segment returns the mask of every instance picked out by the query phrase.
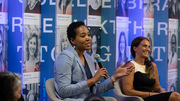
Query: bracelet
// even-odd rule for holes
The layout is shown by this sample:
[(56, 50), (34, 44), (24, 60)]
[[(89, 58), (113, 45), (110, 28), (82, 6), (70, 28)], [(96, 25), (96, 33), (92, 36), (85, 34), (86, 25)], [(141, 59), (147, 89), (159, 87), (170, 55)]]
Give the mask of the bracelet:
[(161, 94), (162, 90), (166, 90), (163, 88), (162, 87), (159, 91)]
[(150, 93), (149, 91), (149, 95), (150, 97)]
[(115, 79), (112, 75), (111, 77), (112, 81), (115, 82), (117, 81)]

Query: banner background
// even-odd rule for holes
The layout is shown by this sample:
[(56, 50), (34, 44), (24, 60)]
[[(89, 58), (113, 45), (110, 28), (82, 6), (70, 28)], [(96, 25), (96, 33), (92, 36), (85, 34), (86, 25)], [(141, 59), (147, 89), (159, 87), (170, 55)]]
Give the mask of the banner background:
[(56, 1), (54, 0), (45, 0), (41, 2), (41, 65), (40, 82), (40, 100), (43, 101), (47, 101), (48, 99), (46, 91), (45, 84), (46, 80), (50, 78), (54, 78), (54, 67), (55, 53), (55, 20), (55, 7)]

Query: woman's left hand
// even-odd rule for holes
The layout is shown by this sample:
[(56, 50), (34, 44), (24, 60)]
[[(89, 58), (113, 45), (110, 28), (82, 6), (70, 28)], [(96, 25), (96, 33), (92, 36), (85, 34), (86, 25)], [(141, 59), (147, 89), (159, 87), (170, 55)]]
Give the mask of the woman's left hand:
[(160, 93), (165, 93), (166, 92), (165, 89), (161, 88), (159, 92)]

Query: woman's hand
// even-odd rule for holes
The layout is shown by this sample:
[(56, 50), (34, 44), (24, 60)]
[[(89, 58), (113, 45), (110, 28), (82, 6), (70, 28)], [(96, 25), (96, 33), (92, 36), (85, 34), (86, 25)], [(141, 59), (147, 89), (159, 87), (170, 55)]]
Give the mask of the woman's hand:
[(165, 93), (166, 92), (164, 88), (161, 88), (159, 91), (159, 93)]
[(96, 82), (100, 81), (100, 80), (102, 77), (107, 78), (109, 78), (108, 72), (107, 72), (106, 68), (100, 68), (95, 74), (93, 78), (97, 81)]
[[(111, 81), (115, 82), (118, 78), (129, 75), (133, 71), (134, 68), (133, 66), (130, 66), (130, 67), (123, 67), (125, 63), (123, 62), (116, 70), (113, 76), (111, 77), (112, 80)], [(123, 68), (122, 68), (123, 67)]]
[(107, 78), (109, 78), (108, 72), (107, 72), (106, 68), (102, 68), (98, 70), (92, 78), (87, 80), (88, 86), (89, 87), (98, 82), (99, 82), (102, 77)]

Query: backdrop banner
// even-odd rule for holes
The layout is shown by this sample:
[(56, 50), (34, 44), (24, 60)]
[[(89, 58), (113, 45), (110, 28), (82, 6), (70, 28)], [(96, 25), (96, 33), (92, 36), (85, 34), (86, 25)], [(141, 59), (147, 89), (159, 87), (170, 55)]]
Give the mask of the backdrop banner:
[[(23, 13), (24, 19), (23, 17), (24, 24), (23, 43), (23, 68), (23, 96), (25, 100), (25, 101), (29, 101), (33, 100), (35, 101), (39, 101), (40, 97), (40, 89), (39, 91), (40, 83), (40, 57), (41, 51), (40, 53), (41, 45), (40, 47), (41, 37), (41, 30), (40, 32), (41, 25), (40, 27), (41, 21), (41, 1), (39, 0), (29, 2), (31, 1), (29, 0), (24, 0), (23, 4), (24, 6)], [(34, 6), (31, 6), (32, 5)]]
[(40, 100), (43, 101), (48, 101), (47, 93), (46, 92), (45, 83), (47, 79), (55, 77), (54, 76), (54, 69), (55, 51), (55, 15), (56, 11), (55, 9), (56, 1), (54, 0), (42, 0), (41, 5), (41, 59), (41, 63), (40, 80)]
[(167, 42), (168, 28), (168, 0), (155, 0), (154, 7), (154, 50), (153, 48), (154, 54), (154, 62), (156, 63), (158, 70), (159, 75), (159, 79), (160, 83), (163, 88), (165, 88), (167, 87), (166, 83), (167, 85), (166, 79), (167, 81), (167, 44), (168, 40)]
[[(100, 54), (102, 62), (104, 66), (107, 70), (109, 74), (109, 76), (112, 76), (114, 73), (115, 67), (114, 63), (115, 65), (115, 32), (116, 34), (115, 30), (116, 14), (116, 0), (110, 0), (108, 1), (102, 0), (101, 15), (101, 39)], [(105, 93), (104, 92), (104, 96), (113, 96), (113, 90), (111, 90)], [(103, 78), (102, 80), (104, 80)]]
[(87, 13), (87, 0), (72, 0), (72, 6), (73, 4), (72, 9), (72, 19), (73, 23), (75, 21), (83, 21), (85, 24), (87, 20), (86, 21)]
[(168, 44), (167, 53), (168, 53), (167, 56), (167, 67), (168, 65), (167, 69), (168, 71), (167, 78), (167, 91), (177, 91), (177, 78), (178, 62), (178, 47), (177, 49), (178, 45), (178, 19), (179, 7), (178, 2), (180, 1), (176, 0), (172, 0), (168, 2), (168, 31), (169, 29), (168, 34), (168, 42), (167, 46)]
[(22, 64), (21, 64), (23, 60), (22, 59), (22, 49), (23, 51), (22, 47), (23, 33), (24, 30), (23, 25), (23, 2), (22, 2), (19, 0), (8, 0), (8, 13), (9, 11), (8, 16), (8, 71), (15, 72), (21, 74), (22, 74)]

